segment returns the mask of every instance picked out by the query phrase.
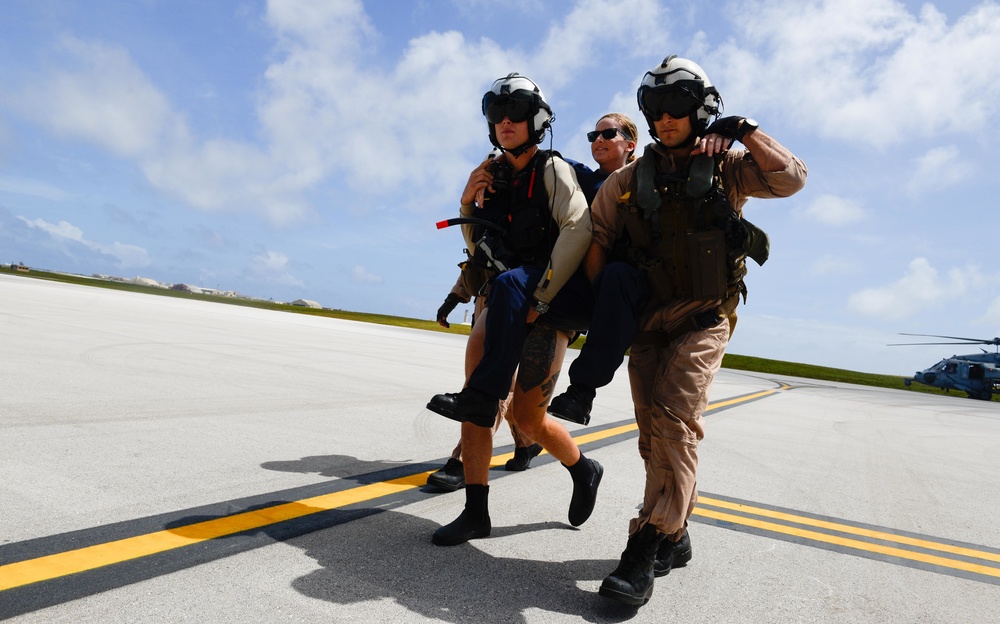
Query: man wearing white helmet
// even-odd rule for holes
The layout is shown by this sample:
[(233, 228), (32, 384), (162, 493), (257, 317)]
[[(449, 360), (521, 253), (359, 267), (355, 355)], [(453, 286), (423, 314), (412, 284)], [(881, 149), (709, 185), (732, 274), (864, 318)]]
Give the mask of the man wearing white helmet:
[[(635, 124), (626, 114), (611, 111), (599, 118), (593, 131), (586, 134), (591, 146), (591, 154), (598, 167), (596, 171), (582, 163), (566, 159), (572, 166), (589, 206), (604, 181), (611, 173), (634, 159), (638, 130)], [(439, 325), (450, 328), (447, 318), (457, 305), (475, 299), (472, 329), (466, 348), (466, 376), (470, 373), (482, 356), (482, 323), (475, 323), (485, 315), (485, 293), (480, 281), (482, 274), (469, 260), (458, 265), (462, 268), (459, 278), (437, 312), (436, 319)], [(528, 469), (532, 461), (542, 450), (541, 446), (525, 438), (517, 428), (509, 409), (513, 393), (500, 402), (498, 416), (493, 427), (494, 436), (506, 417), (515, 445), (514, 456), (504, 464), (507, 471), (522, 471)], [(461, 460), (461, 441), (460, 440), (445, 465), (429, 475), (426, 484), (438, 490), (453, 491), (465, 487), (464, 467)], [(557, 335), (557, 348), (561, 349), (563, 339), (569, 344), (578, 336), (577, 332), (559, 331)], [(562, 356), (553, 363), (556, 370), (561, 369)], [(488, 158), (498, 156), (500, 152), (496, 149)]]
[[(609, 176), (592, 204), (594, 236), (584, 263), (588, 277), (598, 285), (597, 302), (587, 344), (606, 331), (622, 339), (621, 325), (634, 324), (634, 336), (628, 368), (639, 433), (638, 447), (646, 469), (644, 500), (638, 516), (630, 521), (628, 543), (617, 568), (602, 583), (599, 594), (632, 605), (645, 605), (652, 593), (654, 578), (686, 564), (692, 556), (687, 524), (696, 502), (697, 443), (704, 437), (701, 416), (708, 402), (708, 391), (736, 321), (735, 309), (745, 293), (746, 256), (762, 263), (766, 256), (765, 235), (741, 218), (747, 198), (789, 197), (804, 186), (807, 167), (750, 119), (736, 116), (717, 119), (723, 105), (719, 94), (701, 67), (689, 60), (670, 55), (645, 75), (636, 97), (654, 140), (637, 160)], [(603, 363), (613, 372), (622, 359)], [(733, 140), (741, 142), (746, 149), (728, 149)], [(584, 396), (587, 415), (594, 392)], [(570, 369), (571, 385), (577, 371)]]
[(591, 224), (587, 201), (570, 166), (556, 154), (537, 149), (554, 117), (539, 88), (526, 77), (514, 73), (496, 81), (481, 101), (492, 144), (504, 152), (502, 159), (487, 160), (473, 171), (461, 197), (462, 230), (468, 250), (475, 250), (473, 261), (489, 267), (497, 274), (491, 282), (483, 328), (483, 354), (460, 393), (434, 395), (427, 408), (462, 423), (462, 446), (465, 480), (466, 506), (458, 518), (434, 532), (433, 543), (452, 546), (491, 534), (487, 481), (492, 448), (492, 431), (500, 401), (507, 396), (516, 369), (518, 390), (510, 407), (519, 430), (568, 467), (574, 485), (568, 516), (573, 527), (586, 521), (593, 510), (603, 470), (600, 464), (584, 456), (563, 426), (545, 415), (567, 341), (558, 332), (586, 330), (592, 304), (591, 288), (579, 265), (591, 242)]

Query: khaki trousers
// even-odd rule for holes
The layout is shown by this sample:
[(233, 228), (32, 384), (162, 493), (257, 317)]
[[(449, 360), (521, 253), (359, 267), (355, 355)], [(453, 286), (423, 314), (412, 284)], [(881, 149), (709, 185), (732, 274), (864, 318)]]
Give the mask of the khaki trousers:
[(635, 534), (647, 523), (653, 524), (660, 532), (677, 539), (682, 535), (697, 500), (697, 445), (703, 437), (702, 414), (707, 406), (709, 388), (721, 364), (730, 333), (729, 322), (723, 322), (712, 328), (689, 332), (664, 345), (632, 345), (628, 368), (636, 418), (639, 429), (639, 453), (645, 464), (646, 478), (643, 504), (638, 516), (630, 521), (629, 534)]

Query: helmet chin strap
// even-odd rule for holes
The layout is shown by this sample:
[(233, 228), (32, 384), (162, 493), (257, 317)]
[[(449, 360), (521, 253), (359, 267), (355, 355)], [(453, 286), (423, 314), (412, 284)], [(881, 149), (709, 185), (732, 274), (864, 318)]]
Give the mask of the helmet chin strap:
[(490, 138), (491, 144), (503, 153), (510, 153), (515, 159), (528, 151), (537, 144), (531, 142), (530, 140), (515, 148), (509, 149), (504, 148), (495, 137), (495, 136), (492, 132)]
[(501, 151), (510, 153), (514, 158), (516, 158), (522, 155), (531, 149), (535, 144), (529, 141), (518, 147), (508, 150), (500, 146)]

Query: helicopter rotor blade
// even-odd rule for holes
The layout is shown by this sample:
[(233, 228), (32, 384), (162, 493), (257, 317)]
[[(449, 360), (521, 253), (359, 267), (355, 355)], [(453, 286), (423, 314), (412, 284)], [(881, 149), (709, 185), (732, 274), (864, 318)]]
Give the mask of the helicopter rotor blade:
[(1000, 346), (1000, 337), (995, 337), (991, 339), (981, 339), (949, 336), (906, 333), (900, 333), (899, 335), (942, 338), (951, 340), (964, 341), (960, 343), (908, 343), (911, 344), (987, 344)]
[(914, 346), (937, 345), (964, 345), (987, 344), (980, 341), (973, 342), (938, 342), (906, 343), (891, 343), (886, 346)]

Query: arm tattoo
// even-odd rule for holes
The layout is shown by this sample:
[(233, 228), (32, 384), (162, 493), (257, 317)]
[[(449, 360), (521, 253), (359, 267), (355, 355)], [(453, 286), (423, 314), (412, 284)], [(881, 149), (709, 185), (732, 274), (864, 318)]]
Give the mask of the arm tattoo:
[(555, 359), (556, 345), (556, 331), (548, 328), (536, 327), (526, 338), (519, 369), (517, 375), (517, 382), (522, 391), (527, 392), (542, 386), (544, 398), (548, 399), (554, 390), (559, 371), (549, 376), (549, 372)]

